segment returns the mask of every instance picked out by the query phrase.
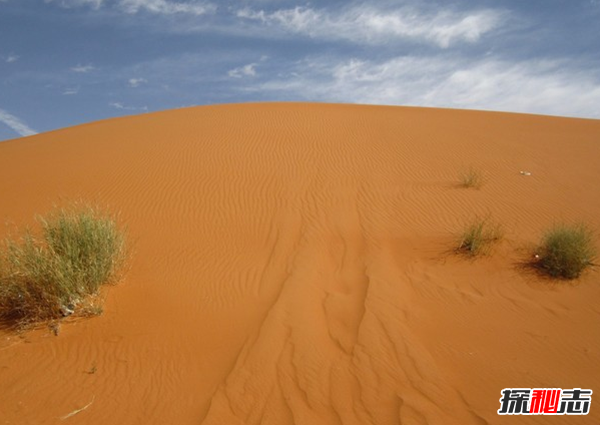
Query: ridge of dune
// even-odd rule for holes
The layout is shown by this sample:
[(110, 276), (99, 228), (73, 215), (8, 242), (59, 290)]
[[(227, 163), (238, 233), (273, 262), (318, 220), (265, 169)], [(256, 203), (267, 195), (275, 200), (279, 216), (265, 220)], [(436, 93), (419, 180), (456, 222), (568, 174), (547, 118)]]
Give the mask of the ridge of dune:
[[(517, 267), (545, 228), (558, 220), (583, 220), (600, 231), (600, 199), (596, 185), (600, 178), (600, 121), (489, 112), (377, 106), (292, 103), (263, 103), (196, 107), (103, 121), (0, 143), (0, 219), (24, 227), (61, 200), (83, 198), (120, 212), (135, 243), (135, 254), (125, 281), (108, 290), (103, 316), (63, 324), (58, 338), (42, 329), (19, 336), (0, 330), (0, 424), (63, 424), (61, 417), (94, 402), (68, 421), (72, 423), (183, 424), (501, 424), (497, 412), (501, 389), (509, 387), (589, 388), (600, 394), (600, 286), (594, 269), (574, 283), (551, 283)], [(455, 234), (470, 217), (489, 215), (506, 227), (506, 237), (491, 256), (473, 262), (451, 255)], [(457, 187), (458, 172), (471, 165), (484, 172), (485, 184), (479, 191)], [(566, 423), (596, 423), (600, 418), (594, 402), (587, 418), (564, 417)], [(511, 417), (511, 423), (544, 424), (544, 416)], [(11, 226), (3, 226), (0, 237), (7, 235)]]

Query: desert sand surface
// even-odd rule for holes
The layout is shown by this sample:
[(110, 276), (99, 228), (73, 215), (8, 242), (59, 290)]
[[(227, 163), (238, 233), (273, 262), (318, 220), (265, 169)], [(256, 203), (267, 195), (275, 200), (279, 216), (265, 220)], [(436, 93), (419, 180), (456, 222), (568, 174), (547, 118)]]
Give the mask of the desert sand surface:
[[(398, 107), (292, 103), (269, 103), (197, 107), (108, 120), (0, 143), (0, 237), (36, 223), (33, 218), (68, 200), (83, 199), (119, 212), (135, 248), (125, 280), (107, 290), (103, 316), (63, 322), (58, 337), (45, 327), (21, 334), (0, 330), (0, 424), (164, 424), (229, 425), (246, 424), (359, 425), (600, 423), (600, 273), (593, 269), (574, 282), (550, 281), (520, 266), (547, 227), (560, 220), (581, 220), (600, 230), (600, 121), (502, 113)], [(588, 416), (498, 416), (500, 391), (506, 387), (587, 388), (595, 392)], [(476, 215), (489, 216), (504, 225), (505, 237), (489, 256), (473, 260), (452, 253), (462, 226)], [(470, 165), (484, 172), (485, 184), (478, 190), (459, 187), (458, 173)]]

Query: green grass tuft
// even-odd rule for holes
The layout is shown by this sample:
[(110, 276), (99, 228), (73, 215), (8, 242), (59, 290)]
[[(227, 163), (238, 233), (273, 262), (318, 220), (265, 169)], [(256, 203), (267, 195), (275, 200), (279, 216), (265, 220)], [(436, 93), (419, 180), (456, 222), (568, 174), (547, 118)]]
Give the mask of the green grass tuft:
[(553, 277), (560, 277), (570, 279), (577, 278), (588, 266), (592, 265), (596, 254), (593, 241), (594, 237), (593, 231), (584, 224), (580, 223), (575, 225), (559, 224), (555, 225), (544, 234), (540, 245), (537, 250), (538, 262), (540, 268)]
[(480, 218), (478, 217), (464, 227), (463, 231), (461, 232), (457, 251), (465, 253), (471, 256), (475, 256), (483, 254), (488, 254), (493, 244), (501, 239), (503, 235), (502, 227), (498, 224), (494, 223), (488, 218)]
[(114, 218), (101, 213), (98, 209), (87, 206), (74, 206), (56, 210), (46, 217), (37, 219), (41, 225), (41, 231), (39, 237), (28, 231), (17, 241), (9, 239), (4, 241), (4, 248), (0, 253), (0, 317), (20, 325), (55, 319), (70, 314), (92, 297), (97, 294), (101, 285), (115, 282), (126, 260), (125, 236), (119, 229)]
[(482, 172), (478, 170), (471, 166), (469, 169), (462, 171), (459, 177), (461, 186), (467, 188), (472, 188), (479, 189), (483, 184), (483, 177)]

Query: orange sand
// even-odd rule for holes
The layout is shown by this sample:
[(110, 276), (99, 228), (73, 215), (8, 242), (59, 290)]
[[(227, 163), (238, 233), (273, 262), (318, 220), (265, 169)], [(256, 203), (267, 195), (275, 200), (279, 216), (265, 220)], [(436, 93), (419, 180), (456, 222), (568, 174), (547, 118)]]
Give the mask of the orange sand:
[[(600, 290), (598, 269), (573, 283), (552, 283), (517, 267), (545, 228), (557, 220), (583, 220), (600, 230), (600, 121), (499, 113), (395, 107), (314, 104), (250, 104), (200, 107), (109, 120), (0, 143), (0, 219), (12, 225), (0, 227), (0, 238), (14, 225), (27, 226), (61, 200), (85, 199), (121, 212), (136, 248), (127, 279), (109, 290), (103, 316), (62, 325), (58, 338), (45, 328), (19, 336), (0, 330), (0, 424), (303, 424), (537, 424), (554, 423), (597, 424), (600, 420)], [(500, 390), (506, 387), (590, 388), (595, 391), (588, 417), (498, 417)], [(488, 214), (505, 225), (506, 237), (490, 257), (472, 261), (451, 254), (455, 234), (470, 217)], [(479, 191), (456, 187), (460, 170), (471, 165), (484, 171), (487, 181)], [(60, 418), (91, 403), (87, 409), (67, 419)]]

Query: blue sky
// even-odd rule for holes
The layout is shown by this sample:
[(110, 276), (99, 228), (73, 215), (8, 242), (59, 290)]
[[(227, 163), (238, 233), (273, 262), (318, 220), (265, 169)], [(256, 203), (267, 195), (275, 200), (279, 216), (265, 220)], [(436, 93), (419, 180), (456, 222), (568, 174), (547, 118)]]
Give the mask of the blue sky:
[(195, 105), (260, 101), (307, 101), (426, 106), (509, 111), (592, 118), (600, 118), (600, 0), (469, 0), (425, 1), (409, 0), (356, 2), (346, 1), (227, 0), (220, 2), (205, 0), (0, 0), (0, 141), (106, 118)]

